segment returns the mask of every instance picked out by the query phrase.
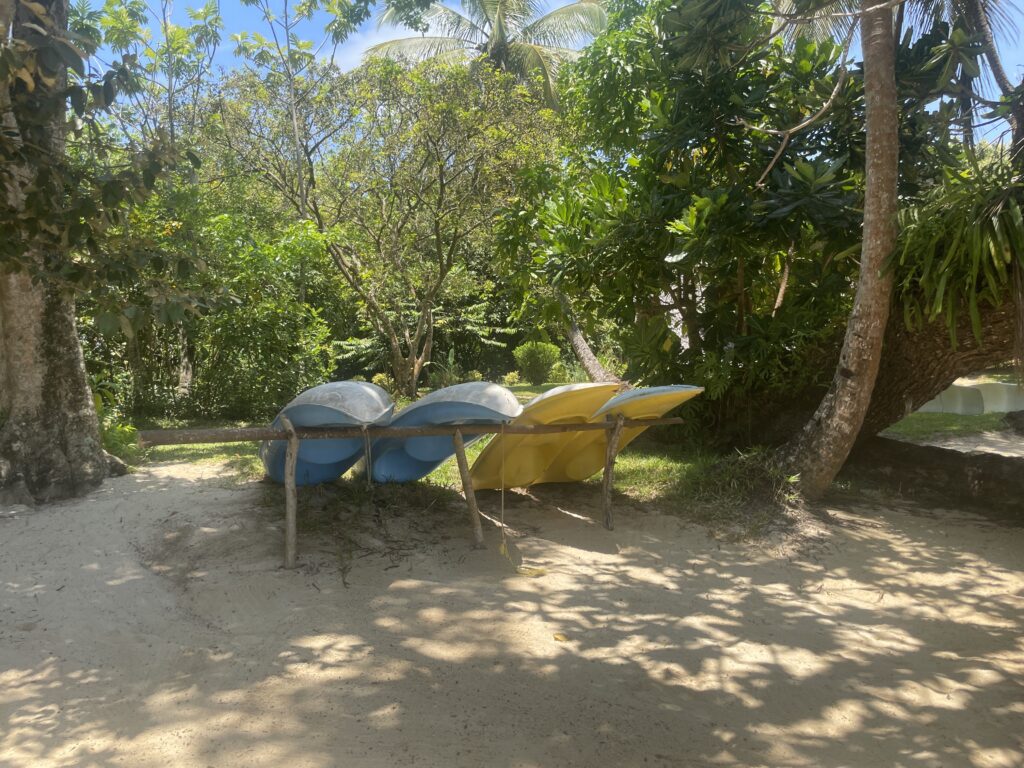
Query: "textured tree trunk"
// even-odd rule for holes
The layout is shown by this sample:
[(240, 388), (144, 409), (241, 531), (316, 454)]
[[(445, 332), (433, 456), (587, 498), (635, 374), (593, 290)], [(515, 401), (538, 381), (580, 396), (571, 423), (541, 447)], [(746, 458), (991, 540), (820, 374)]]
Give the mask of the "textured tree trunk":
[(892, 292), (892, 275), (882, 270), (884, 262), (894, 246), (897, 234), (897, 187), (899, 164), (898, 125), (898, 106), (895, 78), (893, 15), (891, 8), (874, 4), (874, 0), (862, 0), (861, 34), (863, 47), (866, 132), (866, 179), (860, 271), (857, 292), (833, 382), (814, 415), (797, 438), (790, 453), (791, 467), (800, 474), (800, 488), (805, 497), (813, 500), (823, 495), (843, 465), (860, 431), (869, 407), (880, 363)]
[[(26, 273), (0, 275), (0, 471), (0, 502), (48, 500), (77, 494), (99, 483), (109, 470), (101, 444), (95, 408), (87, 380), (75, 320), (74, 301), (51, 284), (33, 281)], [(3, 104), (7, 140), (41, 149), (56, 158), (64, 154), (64, 110), (58, 109), (49, 120), (40, 120), (38, 114), (18, 115), (4, 95)], [(20, 179), (28, 183), (34, 178), (32, 167), (7, 169), (9, 179), (16, 180), (3, 191), (15, 210), (26, 200)], [(44, 0), (40, 3), (59, 29), (67, 29), (67, 0)], [(19, 9), (14, 17), (13, 34), (34, 33), (26, 24), (38, 22), (32, 9)], [(10, 4), (5, 3), (0, 18), (10, 20)], [(58, 94), (64, 85), (60, 78), (50, 92)], [(28, 257), (41, 260), (42, 254), (30, 253)], [(53, 206), (59, 208), (62, 201), (54, 199)]]
[[(947, 326), (941, 321), (928, 324), (916, 331), (908, 330), (900, 313), (891, 313), (886, 330), (881, 363), (868, 412), (857, 440), (858, 444), (899, 421), (942, 392), (959, 377), (1005, 364), (1013, 358), (1016, 314), (1014, 302), (1007, 300), (997, 308), (983, 303), (979, 306), (983, 331), (980, 345), (973, 335), (969, 314), (965, 309), (959, 314), (958, 343), (955, 349), (951, 345)], [(793, 392), (784, 402), (757, 400), (752, 408), (756, 414), (750, 432), (755, 443), (765, 445), (782, 445), (809, 420), (822, 396), (821, 392)]]
[(92, 395), (88, 383), (75, 325), (74, 301), (51, 288), (33, 283), (26, 274), (0, 277), (0, 359), (5, 365), (0, 382), (0, 500), (42, 501), (76, 495), (100, 483), (107, 473), (108, 465), (102, 447)]
[(900, 317), (892, 316), (886, 331), (883, 357), (870, 407), (861, 431), (860, 440), (871, 437), (917, 409), (949, 387), (957, 378), (1009, 362), (1013, 356), (1016, 312), (1013, 301), (1007, 301), (996, 308), (982, 308), (982, 339), (980, 345), (974, 337), (968, 313), (960, 312), (957, 348), (952, 347), (946, 325), (941, 322), (931, 323), (916, 331), (909, 331)]
[(194, 376), (194, 349), (183, 324), (178, 330), (179, 342), (178, 382), (175, 395), (180, 399), (186, 399), (191, 395)]
[(563, 311), (570, 343), (575, 356), (586, 372), (592, 382), (622, 382), (619, 378), (604, 367), (593, 352), (587, 340), (579, 326), (574, 312), (568, 299), (563, 293), (557, 292), (558, 298)]

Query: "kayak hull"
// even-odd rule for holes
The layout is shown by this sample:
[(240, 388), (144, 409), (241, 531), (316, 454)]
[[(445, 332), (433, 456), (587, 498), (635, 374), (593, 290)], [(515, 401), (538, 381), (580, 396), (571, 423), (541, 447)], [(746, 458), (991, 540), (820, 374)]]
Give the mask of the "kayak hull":
[[(605, 464), (609, 435), (608, 431), (575, 432), (547, 468), (537, 483), (580, 482), (603, 470)], [(702, 393), (704, 388), (682, 385), (647, 388), (637, 388), (623, 393), (613, 398), (594, 414), (592, 421), (600, 421), (621, 416), (627, 419), (653, 419), (662, 417), (674, 408)], [(617, 450), (621, 451), (646, 430), (646, 427), (623, 428)]]
[[(539, 435), (495, 435), (474, 463), (471, 473), (474, 489), (488, 489), (507, 487), (526, 487), (539, 481), (552, 461), (562, 450), (574, 433), (554, 433)], [(619, 385), (615, 383), (586, 383), (567, 385), (553, 389), (539, 396), (526, 405), (521, 413), (512, 423), (516, 425), (555, 424), (588, 421), (614, 394)]]
[[(367, 382), (342, 381), (324, 384), (304, 391), (283, 408), (272, 424), (272, 428), (283, 429), (281, 418), (286, 417), (297, 427), (354, 426), (386, 425), (391, 419), (395, 405), (385, 390)], [(333, 481), (357, 463), (364, 453), (365, 444), (361, 438), (348, 439), (300, 440), (296, 468), (296, 485), (312, 485)], [(269, 478), (283, 484), (287, 441), (263, 441), (259, 454)]]
[[(519, 414), (522, 408), (513, 394), (505, 388), (488, 382), (469, 382), (434, 391), (399, 412), (392, 420), (391, 426), (402, 427), (506, 423)], [(425, 436), (405, 438), (381, 438), (373, 441), (368, 461), (374, 482), (383, 483), (411, 482), (423, 478), (456, 453), (452, 436)], [(480, 435), (467, 435), (463, 441), (467, 444), (479, 439)]]

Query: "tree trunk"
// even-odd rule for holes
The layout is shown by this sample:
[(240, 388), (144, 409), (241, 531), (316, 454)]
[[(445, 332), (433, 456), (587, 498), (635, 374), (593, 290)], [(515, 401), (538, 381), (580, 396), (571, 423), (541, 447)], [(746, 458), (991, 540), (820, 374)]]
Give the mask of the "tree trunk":
[(806, 498), (813, 500), (823, 495), (843, 465), (860, 431), (869, 407), (880, 363), (892, 292), (892, 274), (883, 270), (884, 261), (893, 249), (897, 234), (897, 186), (899, 166), (898, 124), (898, 105), (895, 81), (895, 49), (893, 35), (893, 13), (890, 7), (874, 4), (874, 0), (862, 0), (861, 34), (863, 47), (866, 137), (866, 178), (859, 282), (838, 365), (830, 388), (815, 413), (795, 442), (790, 454), (791, 465), (800, 475), (799, 487)]
[(959, 314), (958, 343), (955, 350), (951, 345), (947, 326), (941, 322), (933, 322), (916, 331), (908, 330), (901, 317), (894, 315), (890, 320), (886, 331), (883, 357), (870, 407), (862, 428), (859, 440), (867, 439), (913, 412), (945, 390), (959, 377), (1009, 362), (1013, 355), (1016, 315), (1014, 303), (1008, 300), (996, 308), (982, 308), (982, 340), (979, 345), (972, 332), (969, 315), (966, 311)]
[(585, 370), (591, 381), (596, 382), (622, 382), (619, 378), (605, 368), (596, 357), (578, 324), (574, 312), (568, 298), (558, 290), (557, 295), (564, 314), (567, 330), (571, 346), (577, 359)]
[(0, 465), (0, 500), (45, 501), (79, 494), (100, 483), (107, 473), (108, 466), (101, 442), (96, 413), (86, 374), (75, 322), (74, 301), (51, 288), (33, 283), (25, 273), (0, 277), (0, 344), (5, 368), (0, 379)]
[(183, 400), (188, 398), (191, 394), (194, 377), (194, 350), (184, 325), (180, 325), (178, 333), (179, 349), (178, 382), (176, 390), (176, 397)]
[[(899, 421), (942, 392), (959, 377), (1005, 364), (1013, 358), (1016, 315), (1014, 303), (1008, 299), (996, 308), (983, 303), (979, 306), (983, 331), (981, 345), (974, 339), (969, 313), (965, 310), (959, 314), (958, 341), (956, 349), (951, 346), (947, 325), (940, 321), (930, 323), (918, 330), (908, 330), (900, 313), (891, 313), (886, 330), (881, 363), (868, 412), (857, 440), (859, 444)], [(785, 443), (811, 416), (822, 397), (822, 392), (811, 390), (791, 392), (783, 402), (776, 398), (758, 398), (752, 403), (755, 416), (750, 433), (754, 442), (763, 445), (779, 445)], [(749, 446), (750, 442), (738, 442), (736, 446)]]
[[(0, 400), (0, 502), (46, 500), (78, 494), (100, 482), (109, 470), (101, 443), (96, 412), (86, 376), (76, 325), (74, 300), (46, 281), (34, 282), (28, 274), (22, 272), (0, 276)], [(37, 114), (19, 115), (4, 97), (4, 120), (8, 142), (20, 143), (59, 160), (64, 154), (64, 110), (58, 107), (47, 120)], [(25, 188), (35, 177), (34, 168), (24, 165), (7, 169), (8, 178), (15, 180), (4, 191), (15, 210), (25, 203)], [(35, 33), (36, 10), (20, 6), (13, 22), (13, 37)], [(59, 31), (67, 29), (67, 0), (42, 0), (41, 4)], [(40, 97), (56, 97), (65, 87), (61, 77), (51, 87), (41, 83), (36, 90)], [(6, 25), (11, 18), (10, 4), (5, 4), (0, 15)], [(30, 260), (42, 261), (42, 253), (29, 253)], [(62, 200), (51, 201), (58, 210)]]

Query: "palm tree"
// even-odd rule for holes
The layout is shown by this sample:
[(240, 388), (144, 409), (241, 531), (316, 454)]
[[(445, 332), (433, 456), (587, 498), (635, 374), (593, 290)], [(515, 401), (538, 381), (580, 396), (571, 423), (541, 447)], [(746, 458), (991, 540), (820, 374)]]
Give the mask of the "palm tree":
[[(894, 3), (877, 0), (858, 0), (864, 75), (866, 153), (862, 245), (858, 286), (841, 353), (831, 387), (790, 449), (791, 467), (799, 472), (801, 490), (808, 499), (822, 496), (843, 465), (860, 432), (870, 404), (881, 362), (883, 341), (889, 317), (893, 279), (884, 264), (895, 245), (897, 236), (899, 157), (899, 105), (895, 77), (897, 35), (906, 21), (921, 28), (935, 20), (966, 21), (969, 30), (981, 37), (985, 55), (1003, 96), (1014, 97), (1013, 86), (1001, 65), (993, 40), (991, 21), (1013, 21), (1003, 14), (997, 0), (911, 0), (909, 10), (910, 18), (905, 18), (904, 2), (894, 11)], [(1019, 98), (1011, 98), (1012, 150), (1020, 163), (1022, 155), (1024, 109)], [(829, 29), (829, 20), (847, 25), (854, 16), (833, 13), (822, 17), (817, 29)], [(845, 9), (853, 5), (849, 0), (840, 0), (835, 5)]]
[[(426, 30), (423, 35), (384, 42), (369, 49), (366, 55), (421, 60), (440, 56), (483, 57), (494, 65), (525, 80), (539, 73), (549, 103), (556, 104), (555, 86), (559, 65), (577, 55), (576, 47), (603, 31), (608, 24), (603, 0), (577, 0), (542, 15), (538, 0), (462, 0), (463, 14), (436, 1), (423, 14)], [(380, 26), (401, 26), (401, 17), (394, 7), (388, 7), (380, 19)]]

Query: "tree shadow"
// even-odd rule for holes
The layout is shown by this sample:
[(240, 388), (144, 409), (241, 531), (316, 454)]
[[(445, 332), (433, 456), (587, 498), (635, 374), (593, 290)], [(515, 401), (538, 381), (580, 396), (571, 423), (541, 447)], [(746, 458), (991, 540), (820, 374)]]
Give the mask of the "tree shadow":
[[(431, 535), (397, 560), (370, 547), (345, 570), (336, 558), (334, 528), (306, 524), (301, 533), (299, 571), (280, 570), (281, 510), (258, 488), (232, 489), (176, 477), (169, 473), (120, 479), (89, 499), (0, 523), (4, 555), (0, 563), (0, 761), (13, 766), (82, 765), (497, 766), (687, 765), (778, 766), (957, 766), (1022, 764), (1024, 533), (963, 515), (950, 519), (895, 509), (836, 508), (827, 534), (794, 550), (716, 542), (668, 516), (644, 516), (624, 506), (612, 533), (593, 523), (593, 494), (587, 491), (560, 516), (535, 503), (506, 505), (505, 516), (529, 562), (544, 570), (536, 578), (515, 574), (497, 552), (498, 533), (487, 530), (487, 551), (471, 551), (458, 493), (434, 489), (421, 498), (370, 499), (393, 539)], [(325, 515), (341, 528), (353, 523), (339, 507), (354, 504), (355, 488), (308, 502), (306, 514)]]

